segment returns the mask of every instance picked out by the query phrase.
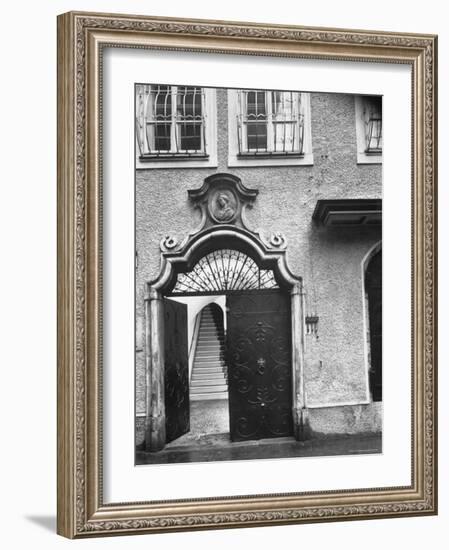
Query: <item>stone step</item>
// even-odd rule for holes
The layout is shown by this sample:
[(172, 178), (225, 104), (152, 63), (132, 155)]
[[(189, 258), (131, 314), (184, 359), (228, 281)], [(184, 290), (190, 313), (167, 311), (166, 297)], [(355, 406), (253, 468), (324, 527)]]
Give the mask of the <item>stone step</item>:
[(196, 380), (206, 380), (216, 378), (220, 378), (223, 380), (227, 380), (228, 378), (228, 374), (224, 371), (220, 369), (220, 370), (205, 371), (197, 372), (196, 374), (192, 374), (192, 377), (190, 381), (191, 383), (195, 381)]
[(224, 345), (218, 341), (214, 339), (203, 339), (205, 340), (198, 341), (197, 346), (205, 346), (207, 347), (214, 346), (218, 348), (220, 348), (224, 347)]
[(227, 370), (226, 366), (221, 363), (205, 363), (203, 364), (198, 366), (192, 373), (192, 377), (194, 377), (196, 373), (204, 374), (204, 373), (220, 371), (224, 373), (228, 371)]
[(212, 392), (227, 392), (228, 387), (227, 384), (216, 385), (210, 384), (209, 385), (199, 386), (194, 387), (196, 388), (191, 388), (191, 394), (202, 394)]
[(201, 388), (205, 386), (215, 387), (218, 386), (222, 386), (226, 385), (226, 381), (223, 376), (216, 378), (198, 379), (192, 380), (191, 385), (191, 391)]
[(228, 393), (227, 391), (225, 392), (216, 393), (202, 394), (191, 394), (190, 396), (190, 400), (193, 401), (215, 400), (227, 400), (228, 398)]
[(224, 366), (225, 364), (224, 362), (219, 355), (214, 355), (210, 356), (211, 355), (207, 356), (196, 357), (194, 364), (195, 367), (196, 365), (200, 367), (210, 364), (216, 366), (214, 365)]
[(205, 363), (201, 365), (196, 369), (194, 369), (191, 376), (192, 378), (197, 374), (206, 374), (210, 372), (218, 372), (227, 373), (227, 369), (226, 366), (221, 363)]
[(223, 330), (218, 328), (216, 321), (211, 311), (207, 309), (202, 312), (192, 374), (190, 382), (190, 394), (192, 400), (199, 399), (222, 399), (227, 398), (227, 369), (222, 359), (224, 351), (224, 337)]
[(219, 356), (223, 351), (218, 348), (208, 347), (204, 348), (198, 349), (197, 350), (195, 357), (202, 357), (210, 355), (215, 356)]
[(211, 379), (215, 379), (226, 380), (227, 377), (225, 373), (221, 370), (215, 370), (215, 371), (204, 373), (197, 373), (194, 375), (192, 375), (191, 382), (192, 384), (197, 381), (207, 380)]

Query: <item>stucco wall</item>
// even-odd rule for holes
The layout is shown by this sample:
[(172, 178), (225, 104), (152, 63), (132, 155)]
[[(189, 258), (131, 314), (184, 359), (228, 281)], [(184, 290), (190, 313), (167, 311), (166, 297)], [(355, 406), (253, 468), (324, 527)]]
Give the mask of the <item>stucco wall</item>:
[[(187, 189), (200, 187), (205, 177), (217, 172), (231, 172), (240, 178), (246, 187), (259, 189), (259, 195), (252, 210), (247, 214), (251, 228), (262, 229), (265, 235), (277, 230), (285, 234), (288, 244), (288, 262), (292, 272), (304, 278), (307, 312), (319, 315), (318, 338), (306, 336), (306, 396), (308, 405), (315, 407), (349, 403), (364, 403), (368, 399), (363, 298), (362, 260), (370, 248), (381, 239), (381, 226), (318, 228), (312, 220), (312, 214), (318, 199), (351, 198), (378, 198), (382, 196), (381, 165), (357, 165), (354, 97), (350, 95), (311, 93), (311, 110), (313, 166), (289, 166), (228, 168), (227, 103), (227, 90), (217, 90), (218, 168), (143, 169), (136, 172), (136, 244), (138, 256), (136, 279), (136, 307), (138, 320), (142, 315), (144, 284), (157, 276), (160, 264), (159, 242), (165, 236), (172, 235), (181, 239), (199, 221), (188, 200)], [(137, 413), (144, 413), (143, 361), (137, 353)], [(142, 322), (138, 326), (137, 345), (142, 342)]]

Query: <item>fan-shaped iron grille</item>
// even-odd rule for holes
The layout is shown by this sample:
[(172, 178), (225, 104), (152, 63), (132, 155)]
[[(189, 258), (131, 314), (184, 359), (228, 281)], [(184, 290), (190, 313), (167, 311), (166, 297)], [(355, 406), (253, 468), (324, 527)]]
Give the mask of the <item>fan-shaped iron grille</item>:
[(230, 249), (221, 249), (210, 253), (199, 260), (190, 272), (178, 274), (177, 281), (172, 293), (207, 292), (222, 292), (243, 290), (279, 288), (272, 271), (260, 269), (254, 260), (242, 252)]

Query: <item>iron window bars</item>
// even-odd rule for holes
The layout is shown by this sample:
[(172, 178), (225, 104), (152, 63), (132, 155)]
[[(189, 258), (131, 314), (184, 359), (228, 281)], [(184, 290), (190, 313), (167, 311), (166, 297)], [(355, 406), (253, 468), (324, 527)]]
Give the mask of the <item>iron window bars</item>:
[(382, 154), (382, 98), (379, 96), (368, 96), (363, 98), (364, 104), (363, 115), (365, 130), (365, 154)]
[(176, 283), (171, 294), (198, 292), (220, 292), (244, 290), (255, 290), (275, 288), (279, 288), (272, 270), (262, 270), (253, 259), (242, 252), (230, 249), (220, 249), (206, 255), (198, 261), (190, 272), (178, 274)]
[(141, 160), (149, 159), (154, 160), (160, 159), (200, 157), (207, 158), (206, 144), (205, 95), (204, 91), (201, 87), (140, 84), (136, 86), (136, 137)]
[(284, 155), (303, 156), (304, 152), (304, 114), (303, 95), (298, 92), (250, 90), (237, 90), (238, 106), (237, 120), (239, 156), (280, 156)]

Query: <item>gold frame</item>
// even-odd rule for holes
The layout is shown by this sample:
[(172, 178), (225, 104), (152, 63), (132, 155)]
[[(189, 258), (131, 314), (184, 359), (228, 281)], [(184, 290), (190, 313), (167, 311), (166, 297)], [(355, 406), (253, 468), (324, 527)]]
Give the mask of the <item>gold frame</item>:
[[(57, 533), (72, 538), (91, 536), (269, 525), (295, 523), (437, 514), (436, 363), (436, 250), (436, 178), (437, 36), (429, 35), (345, 30), (246, 23), (72, 12), (58, 16), (58, 521)], [(412, 442), (412, 486), (309, 493), (114, 504), (102, 504), (101, 379), (102, 356), (101, 349), (101, 177), (100, 134), (101, 50), (106, 46), (283, 56), (315, 59), (369, 61), (410, 64), (412, 71), (412, 216), (413, 341)]]

